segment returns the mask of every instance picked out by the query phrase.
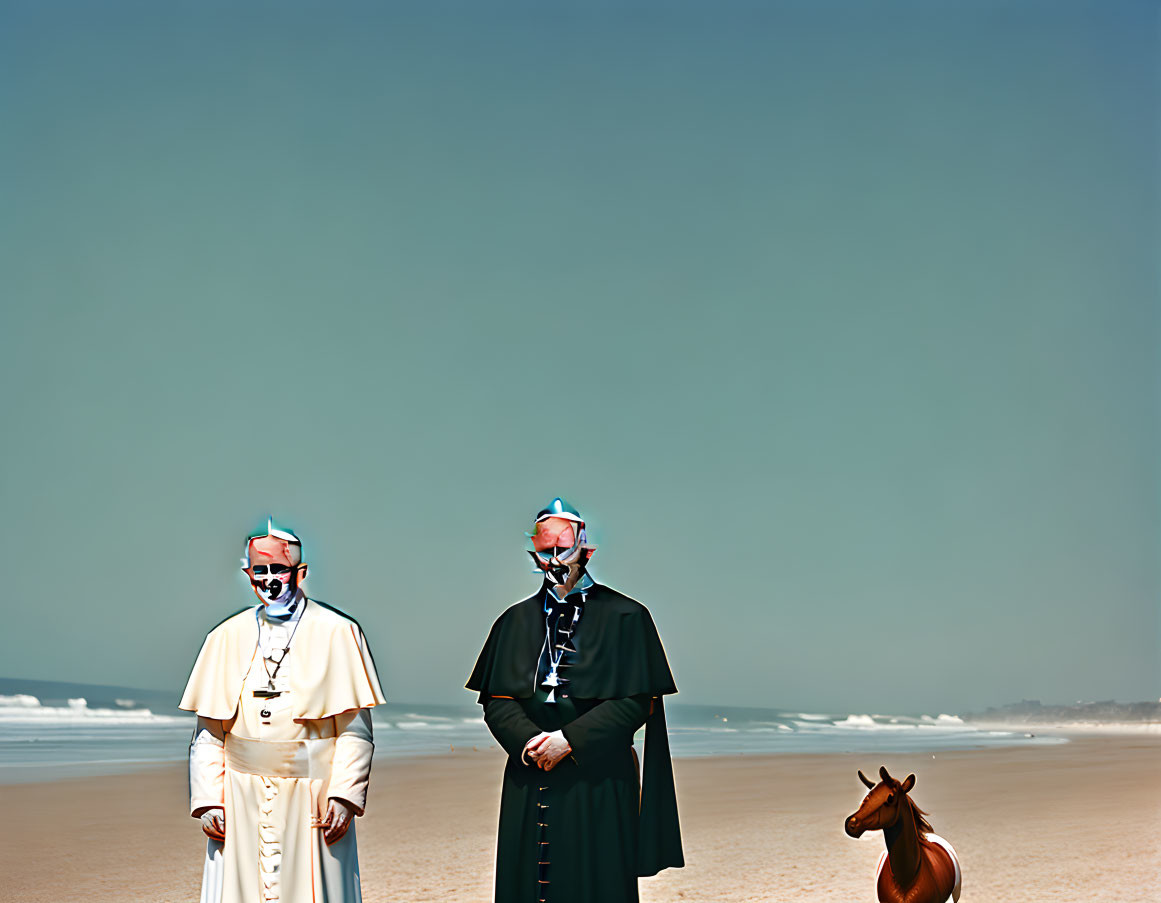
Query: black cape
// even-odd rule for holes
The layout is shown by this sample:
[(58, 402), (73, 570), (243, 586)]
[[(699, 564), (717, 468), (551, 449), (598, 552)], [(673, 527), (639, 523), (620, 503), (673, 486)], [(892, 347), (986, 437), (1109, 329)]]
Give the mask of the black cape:
[[(658, 632), (646, 606), (602, 584), (594, 584), (588, 591), (578, 631), (577, 656), (568, 673), (570, 693), (579, 701), (620, 699), (642, 695), (657, 699), (647, 720), (637, 839), (637, 876), (651, 876), (666, 868), (684, 866), (673, 775), (662, 696), (677, 692)], [(495, 622), (466, 687), (479, 692), (481, 704), (491, 697), (507, 697), (517, 700), (531, 700), (537, 692), (536, 673), (545, 634), (543, 591), (508, 608)]]

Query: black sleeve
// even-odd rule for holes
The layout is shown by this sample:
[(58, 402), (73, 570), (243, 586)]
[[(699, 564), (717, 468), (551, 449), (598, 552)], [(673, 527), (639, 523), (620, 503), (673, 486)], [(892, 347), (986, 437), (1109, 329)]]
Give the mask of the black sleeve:
[(493, 736), (511, 757), (519, 759), (528, 740), (542, 732), (528, 716), (518, 701), (506, 698), (488, 697), (484, 703), (484, 719)]
[(565, 726), (562, 730), (571, 747), (578, 764), (582, 764), (586, 757), (599, 756), (610, 750), (631, 745), (633, 735), (645, 722), (651, 711), (652, 698), (647, 695), (638, 695), (630, 697), (603, 701)]

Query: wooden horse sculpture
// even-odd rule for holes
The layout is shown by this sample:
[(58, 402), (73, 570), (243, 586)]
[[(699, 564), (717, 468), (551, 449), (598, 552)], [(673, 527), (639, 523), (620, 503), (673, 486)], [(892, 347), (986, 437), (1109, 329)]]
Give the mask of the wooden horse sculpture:
[(961, 872), (957, 856), (949, 843), (933, 833), (924, 813), (908, 796), (916, 781), (913, 773), (902, 782), (894, 780), (882, 766), (879, 773), (882, 779), (877, 785), (859, 771), (857, 776), (870, 789), (858, 810), (846, 819), (845, 830), (848, 835), (857, 838), (868, 830), (883, 830), (887, 850), (880, 858), (876, 881), (877, 899), (882, 903), (945, 903), (959, 900), (961, 888)]

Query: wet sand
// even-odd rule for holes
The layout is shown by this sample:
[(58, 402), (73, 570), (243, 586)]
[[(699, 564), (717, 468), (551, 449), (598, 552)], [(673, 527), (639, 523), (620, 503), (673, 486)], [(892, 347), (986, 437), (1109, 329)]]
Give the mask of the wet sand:
[[(918, 778), (912, 795), (960, 856), (964, 875), (962, 900), (989, 903), (1075, 900), (1121, 902), (1161, 899), (1161, 742), (1154, 736), (1080, 736), (1063, 745), (936, 754), (748, 756), (677, 760), (676, 767), (687, 867), (641, 881), (642, 901), (874, 901), (873, 873), (883, 843), (881, 833), (850, 840), (841, 828), (864, 794), (855, 769), (871, 774), (883, 763), (900, 779), (913, 770)], [(11, 903), (58, 903), (75, 900), (165, 903), (198, 900), (203, 842), (198, 823), (186, 815), (185, 769), (168, 766), (139, 773), (0, 787), (5, 816), (0, 831), (0, 898)], [(495, 749), (414, 760), (376, 760), (367, 815), (358, 824), (365, 901), (489, 901), (502, 757)]]

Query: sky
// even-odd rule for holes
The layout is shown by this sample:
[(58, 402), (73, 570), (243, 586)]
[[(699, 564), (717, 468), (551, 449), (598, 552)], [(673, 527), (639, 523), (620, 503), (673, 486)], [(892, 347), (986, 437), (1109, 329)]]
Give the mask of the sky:
[(0, 7), (0, 415), (0, 536), (4, 557), (0, 676), (180, 689), (207, 629), (253, 600), (238, 569), (244, 538), (270, 514), (303, 537), (309, 593), (351, 613), (365, 628), (390, 700), (467, 704), (463, 685), (494, 617), (538, 586), (523, 550), (533, 514), (556, 494), (579, 507), (598, 546), (593, 575), (649, 605), (685, 702), (899, 713), (975, 710), (1012, 701), (1145, 700), (1161, 696), (1158, 241), (1158, 17), (1155, 3), (1135, 2), (545, 2), (3, 3)]

